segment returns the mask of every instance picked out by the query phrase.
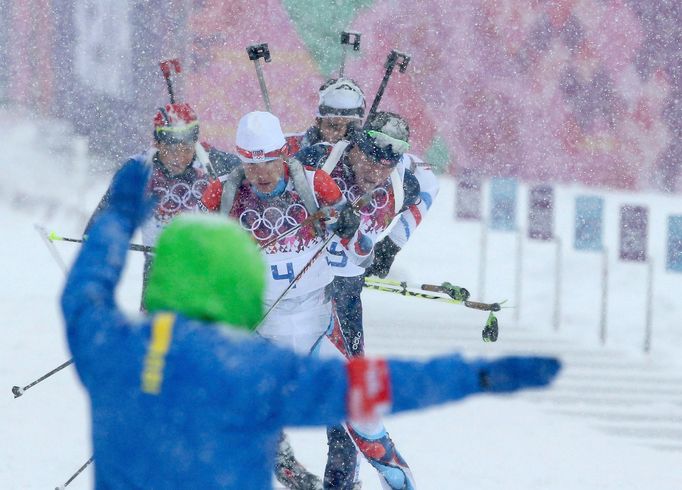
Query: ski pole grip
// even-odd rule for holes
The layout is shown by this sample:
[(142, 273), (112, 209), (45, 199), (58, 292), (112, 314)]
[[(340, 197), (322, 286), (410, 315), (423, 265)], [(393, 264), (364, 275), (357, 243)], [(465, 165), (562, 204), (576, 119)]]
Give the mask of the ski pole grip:
[(178, 73), (182, 71), (179, 59), (175, 58), (174, 59), (164, 60), (159, 63), (164, 78), (168, 78), (171, 76), (171, 72)]
[(499, 303), (484, 303), (472, 301), (465, 301), (464, 304), (467, 307), (484, 311), (494, 311), (492, 312), (500, 311), (501, 307)]
[(359, 51), (360, 47), (360, 43), (361, 33), (357, 32), (352, 32), (342, 31), (341, 34), (341, 41), (340, 41), (342, 45), (352, 45), (354, 51)]
[(397, 63), (400, 73), (405, 73), (411, 59), (411, 55), (397, 51), (398, 50), (392, 50), (388, 57), (386, 64), (386, 69), (392, 69)]
[(259, 59), (259, 58), (263, 58), (265, 62), (271, 62), (271, 57), (267, 43), (260, 43), (262, 44), (248, 46), (246, 49), (250, 60), (255, 61)]

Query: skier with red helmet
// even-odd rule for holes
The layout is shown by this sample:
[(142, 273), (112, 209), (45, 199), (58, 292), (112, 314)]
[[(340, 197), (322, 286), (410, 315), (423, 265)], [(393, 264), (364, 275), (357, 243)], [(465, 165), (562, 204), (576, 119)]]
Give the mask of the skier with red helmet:
[[(154, 246), (163, 227), (176, 215), (187, 212), (207, 212), (201, 201), (201, 196), (211, 180), (216, 180), (227, 174), (240, 163), (236, 155), (224, 152), (199, 141), (199, 121), (195, 112), (188, 103), (171, 103), (159, 108), (153, 118), (153, 132), (154, 144), (143, 153), (131, 157), (119, 171), (136, 162), (142, 162), (151, 167), (151, 172), (146, 191), (158, 201), (152, 215), (141, 227), (143, 245)], [(108, 204), (110, 195), (110, 188), (103, 197), (85, 229), (87, 234), (95, 216)], [(153, 254), (145, 253), (143, 289), (146, 285)]]

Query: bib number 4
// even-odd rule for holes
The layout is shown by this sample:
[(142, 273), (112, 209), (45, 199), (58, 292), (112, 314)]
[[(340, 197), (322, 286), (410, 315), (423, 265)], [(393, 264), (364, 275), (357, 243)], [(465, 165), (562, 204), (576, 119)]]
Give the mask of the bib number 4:
[[(286, 268), (286, 273), (280, 273), (279, 269), (279, 265), (271, 265), (271, 274), (274, 280), (288, 280), (289, 283), (292, 283), (294, 281), (295, 277), (293, 265), (290, 261), (285, 264)], [(294, 288), (297, 286), (295, 285), (292, 287)]]

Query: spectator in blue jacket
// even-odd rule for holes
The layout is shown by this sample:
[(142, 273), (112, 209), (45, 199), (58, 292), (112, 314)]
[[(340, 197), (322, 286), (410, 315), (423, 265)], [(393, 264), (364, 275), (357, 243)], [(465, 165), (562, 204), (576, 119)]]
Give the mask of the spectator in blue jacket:
[[(424, 362), (354, 359), (348, 362), (301, 357), (251, 334), (262, 318), (265, 271), (258, 248), (237, 225), (213, 216), (178, 217), (161, 234), (144, 301), (151, 316), (128, 317), (116, 307), (114, 292), (121, 275), (130, 237), (154, 206), (143, 193), (150, 173), (142, 163), (128, 165), (118, 173), (112, 184), (109, 203), (97, 217), (68, 278), (62, 298), (69, 344), (81, 380), (90, 395), (96, 488), (115, 489), (184, 488), (269, 489), (279, 434), (284, 426), (334, 425), (346, 420), (369, 421), (381, 413), (410, 410), (455, 400), (480, 392), (508, 392), (527, 387), (540, 387), (549, 384), (560, 368), (557, 359), (522, 356), (469, 362), (453, 354)], [(391, 386), (392, 377), (402, 381)]]

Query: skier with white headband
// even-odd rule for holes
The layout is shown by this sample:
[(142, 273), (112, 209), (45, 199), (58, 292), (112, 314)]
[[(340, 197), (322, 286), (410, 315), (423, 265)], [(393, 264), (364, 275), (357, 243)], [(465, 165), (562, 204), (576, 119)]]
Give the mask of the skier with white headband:
[(292, 156), (301, 149), (316, 144), (328, 145), (329, 152), (332, 145), (345, 138), (355, 128), (360, 126), (365, 115), (366, 101), (363, 92), (354, 80), (347, 78), (333, 78), (326, 81), (319, 89), (319, 103), (314, 125), (302, 133), (287, 135), (287, 141), (289, 148), (289, 152)]

